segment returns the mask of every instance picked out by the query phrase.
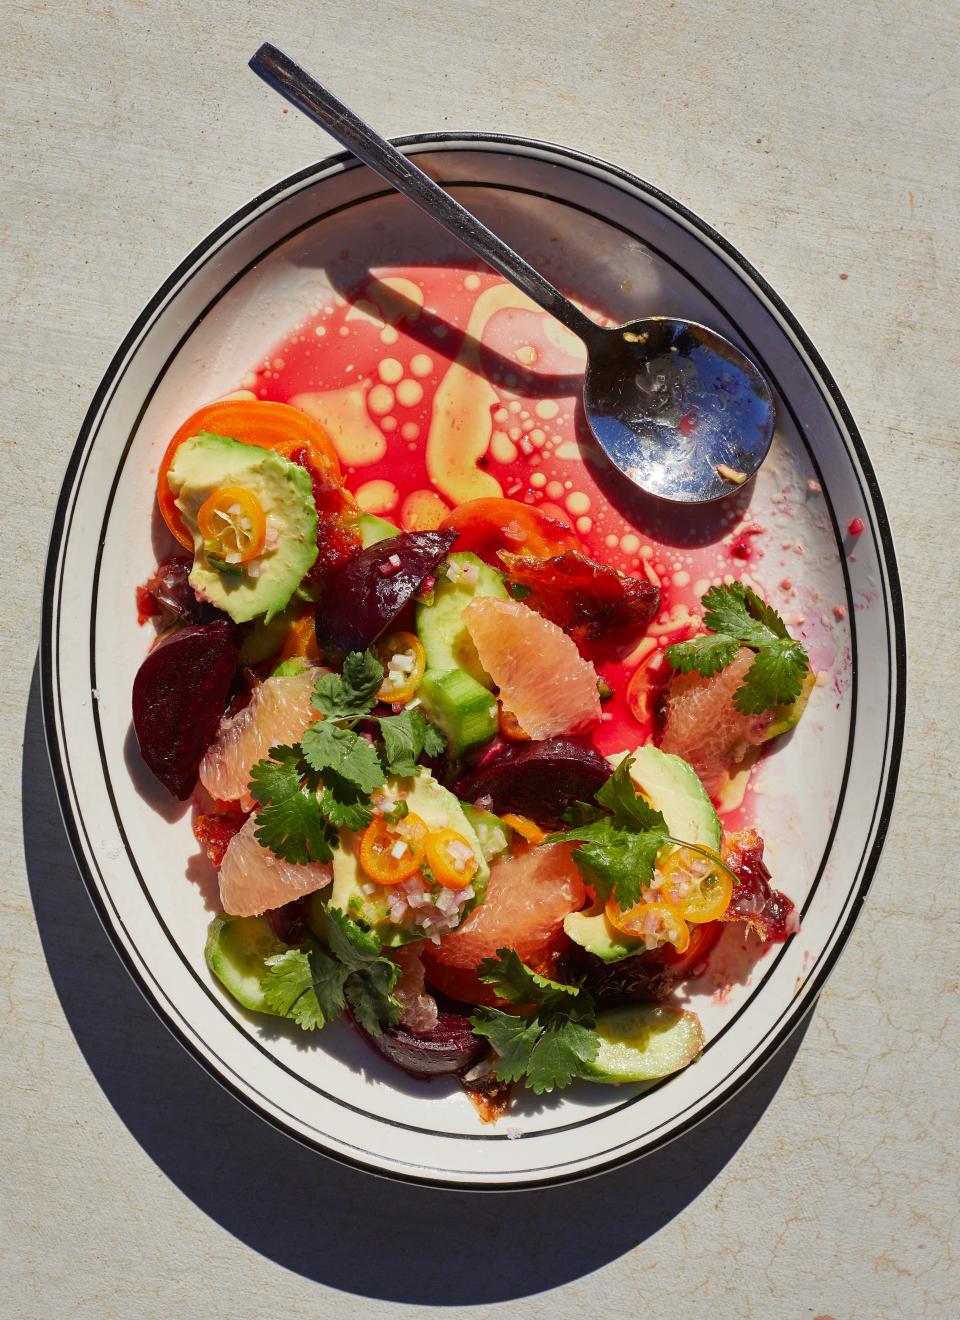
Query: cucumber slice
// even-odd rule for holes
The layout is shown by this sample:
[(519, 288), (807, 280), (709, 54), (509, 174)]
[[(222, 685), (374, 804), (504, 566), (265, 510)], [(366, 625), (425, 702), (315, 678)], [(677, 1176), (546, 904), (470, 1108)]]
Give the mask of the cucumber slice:
[(461, 803), (464, 814), (476, 834), (483, 855), (489, 864), (509, 848), (509, 829), (498, 816), (468, 803)]
[(266, 918), (218, 916), (211, 924), (205, 948), (205, 958), (210, 969), (237, 1002), (249, 1010), (270, 1013), (262, 992), (262, 981), (266, 972), (265, 959), (286, 950), (289, 946), (278, 939)]
[(471, 552), (455, 552), (448, 555), (446, 562), (457, 575), (465, 568), (469, 569), (474, 581), (464, 581), (459, 575), (452, 579), (442, 573), (438, 574), (431, 604), (419, 604), (416, 613), (416, 630), (425, 651), (428, 668), (440, 671), (461, 669), (476, 681), (491, 689), (495, 685), (480, 663), (476, 648), (462, 619), (463, 611), (474, 597), (485, 596), (506, 599), (508, 594), (501, 575)]
[(463, 670), (453, 669), (442, 671), (428, 669), (417, 692), (426, 714), (446, 735), (451, 753), (457, 757), (470, 748), (489, 741), (497, 733), (498, 723), (496, 701), (488, 690)]
[(358, 528), (361, 538), (362, 545), (364, 549), (383, 540), (398, 535), (400, 529), (388, 521), (373, 514), (363, 513), (358, 520)]
[(703, 1050), (704, 1038), (698, 1017), (692, 1012), (654, 1004), (636, 1004), (606, 1011), (598, 1015), (595, 1030), (600, 1042), (597, 1058), (583, 1067), (587, 1080), (611, 1083), (649, 1081), (667, 1076), (686, 1067)]

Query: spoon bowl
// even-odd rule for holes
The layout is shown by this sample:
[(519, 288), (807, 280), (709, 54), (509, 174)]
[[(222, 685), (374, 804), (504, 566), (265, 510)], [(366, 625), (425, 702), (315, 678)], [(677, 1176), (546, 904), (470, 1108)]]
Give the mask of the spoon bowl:
[(595, 438), (619, 471), (646, 494), (680, 504), (704, 504), (734, 493), (757, 471), (769, 448), (774, 430), (773, 394), (756, 366), (734, 345), (706, 327), (668, 318), (650, 318), (611, 328), (601, 327), (431, 178), (282, 51), (266, 42), (249, 62), (254, 72), (309, 118), (319, 125), (585, 343), (589, 359), (583, 386), (586, 414)]
[(709, 328), (689, 321), (657, 316), (597, 331), (591, 338), (583, 390), (586, 417), (596, 439), (615, 466), (645, 493), (676, 503), (708, 503), (732, 494), (755, 473), (768, 453), (774, 432), (775, 409), (771, 389), (757, 367), (731, 343)]

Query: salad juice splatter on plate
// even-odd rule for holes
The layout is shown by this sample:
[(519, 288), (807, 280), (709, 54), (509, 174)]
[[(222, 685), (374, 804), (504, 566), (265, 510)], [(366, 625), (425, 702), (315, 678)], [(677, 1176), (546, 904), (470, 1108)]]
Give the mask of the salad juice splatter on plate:
[(646, 504), (604, 461), (576, 413), (583, 353), (575, 340), (492, 274), (440, 267), (382, 271), (347, 298), (334, 295), (239, 381), (237, 394), (194, 413), (169, 442), (158, 476), (158, 506), (177, 546), (138, 593), (138, 612), (159, 634), (133, 685), (134, 724), (146, 764), (176, 797), (194, 800), (196, 839), (218, 871), (223, 909), (205, 937), (209, 970), (244, 1009), (289, 1018), (311, 1034), (345, 1014), (386, 1058), (419, 1077), (456, 1072), (484, 1118), (502, 1113), (513, 1085), (544, 1093), (576, 1082), (650, 1081), (686, 1066), (704, 1045), (701, 1025), (676, 992), (704, 969), (725, 922), (747, 923), (765, 941), (783, 941), (797, 928), (793, 903), (771, 885), (752, 811), (750, 767), (798, 721), (815, 680), (804, 648), (749, 574), (764, 539), (743, 491), (698, 520)]

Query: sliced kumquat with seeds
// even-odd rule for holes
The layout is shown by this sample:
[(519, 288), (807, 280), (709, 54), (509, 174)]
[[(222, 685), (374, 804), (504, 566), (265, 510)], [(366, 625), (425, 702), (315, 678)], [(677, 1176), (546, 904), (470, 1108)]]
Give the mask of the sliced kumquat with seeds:
[(466, 838), (452, 829), (446, 828), (429, 834), (425, 840), (426, 860), (434, 879), (443, 887), (455, 890), (463, 889), (470, 883), (478, 869), (478, 863), (472, 847)]
[(702, 851), (689, 847), (677, 847), (657, 868), (659, 894), (675, 907), (687, 922), (699, 924), (718, 920), (726, 911), (732, 898), (733, 881), (729, 872), (720, 859), (706, 849)]
[(246, 563), (256, 558), (264, 548), (266, 536), (266, 520), (263, 508), (256, 496), (248, 488), (239, 485), (221, 487), (214, 491), (201, 506), (197, 514), (198, 527), (208, 553), (216, 554), (230, 563)]
[(425, 822), (417, 815), (409, 812), (404, 818), (392, 823), (383, 816), (376, 817), (363, 833), (360, 848), (360, 865), (369, 878), (382, 885), (394, 885), (412, 877), (420, 868), (425, 856), (425, 844), (428, 832)]
[(633, 937), (642, 939), (648, 949), (653, 950), (668, 942), (681, 954), (689, 945), (690, 935), (688, 926), (678, 909), (668, 902), (659, 901), (638, 903), (623, 911), (615, 899), (610, 898), (606, 905), (606, 915), (611, 924), (624, 933)]
[(419, 639), (412, 633), (399, 631), (390, 634), (377, 645), (377, 655), (384, 667), (384, 678), (377, 695), (381, 701), (392, 703), (405, 703), (413, 698), (423, 679), (426, 668), (425, 651)]

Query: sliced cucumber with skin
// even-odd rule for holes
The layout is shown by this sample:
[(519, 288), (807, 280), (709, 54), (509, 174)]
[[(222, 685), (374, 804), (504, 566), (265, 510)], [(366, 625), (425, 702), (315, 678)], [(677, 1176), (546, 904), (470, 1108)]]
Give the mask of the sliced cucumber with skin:
[(483, 854), (488, 864), (509, 849), (510, 830), (498, 816), (468, 803), (461, 803), (464, 814), (476, 833)]
[(489, 741), (495, 736), (498, 728), (497, 704), (495, 699), (487, 689), (464, 671), (457, 669), (442, 671), (427, 669), (417, 693), (425, 712), (447, 737), (450, 752), (457, 757), (471, 748)]
[(362, 548), (366, 548), (383, 540), (399, 535), (400, 529), (388, 521), (374, 514), (364, 513), (359, 518), (357, 524), (361, 539)]
[[(428, 668), (440, 671), (460, 669), (491, 690), (494, 684), (480, 663), (477, 651), (462, 618), (464, 609), (475, 597), (482, 596), (506, 599), (508, 594), (501, 574), (470, 552), (455, 552), (448, 555), (445, 563), (456, 572), (453, 580), (441, 570), (437, 576), (431, 604), (418, 603), (416, 614), (416, 630), (425, 651)], [(460, 574), (465, 567), (470, 570), (474, 581), (464, 581)]]
[(704, 1036), (698, 1017), (692, 1012), (654, 1004), (638, 1004), (605, 1011), (598, 1015), (595, 1031), (600, 1043), (597, 1058), (583, 1065), (583, 1073), (587, 1080), (606, 1083), (617, 1083), (650, 1081), (665, 1077), (684, 1068), (698, 1056), (704, 1045)]
[(278, 939), (266, 918), (218, 916), (211, 924), (205, 948), (205, 957), (209, 968), (235, 1000), (243, 1007), (252, 1011), (270, 1013), (262, 992), (262, 982), (267, 970), (265, 960), (269, 957), (286, 951), (290, 946)]

